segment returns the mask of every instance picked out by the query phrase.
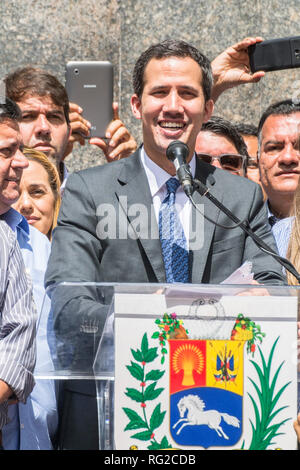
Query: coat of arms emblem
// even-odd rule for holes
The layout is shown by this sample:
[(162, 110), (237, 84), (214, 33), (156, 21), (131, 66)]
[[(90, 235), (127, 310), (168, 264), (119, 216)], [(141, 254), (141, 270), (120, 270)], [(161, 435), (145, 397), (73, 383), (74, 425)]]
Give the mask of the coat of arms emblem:
[(239, 440), (242, 430), (243, 371), (244, 341), (202, 340), (170, 340), (170, 430), (173, 440), (179, 445), (193, 445), (207, 448), (211, 446), (232, 446)]

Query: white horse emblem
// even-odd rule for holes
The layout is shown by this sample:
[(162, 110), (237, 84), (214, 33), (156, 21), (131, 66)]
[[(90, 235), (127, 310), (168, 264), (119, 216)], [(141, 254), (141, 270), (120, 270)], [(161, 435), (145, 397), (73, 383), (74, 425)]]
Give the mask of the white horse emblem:
[[(239, 428), (240, 426), (240, 422), (237, 418), (226, 413), (221, 413), (216, 410), (211, 410), (203, 411), (205, 407), (205, 404), (201, 398), (197, 395), (193, 395), (189, 394), (181, 398), (177, 405), (180, 415), (180, 419), (173, 425), (173, 429), (175, 429), (179, 423), (183, 423), (176, 432), (178, 436), (185, 426), (201, 425), (205, 425), (216, 431), (219, 436), (229, 440), (229, 437), (224, 432), (220, 424), (222, 419), (229, 425)], [(187, 416), (183, 417), (187, 409)]]

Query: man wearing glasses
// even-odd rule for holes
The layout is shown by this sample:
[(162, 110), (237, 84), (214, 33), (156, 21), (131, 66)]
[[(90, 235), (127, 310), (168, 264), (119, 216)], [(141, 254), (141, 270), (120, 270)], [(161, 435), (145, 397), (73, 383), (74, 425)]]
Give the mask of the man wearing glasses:
[(217, 116), (212, 116), (210, 120), (203, 124), (202, 128), (197, 137), (195, 149), (199, 159), (220, 168), (241, 176), (247, 176), (247, 161), (249, 157), (246, 144), (243, 139), (232, 124), (227, 120)]

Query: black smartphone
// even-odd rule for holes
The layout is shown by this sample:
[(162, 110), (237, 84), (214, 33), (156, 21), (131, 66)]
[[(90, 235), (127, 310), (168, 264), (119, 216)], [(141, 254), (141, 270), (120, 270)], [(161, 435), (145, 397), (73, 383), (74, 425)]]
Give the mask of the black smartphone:
[(85, 138), (96, 137), (104, 138), (106, 130), (113, 117), (113, 111), (112, 107), (113, 99), (113, 67), (111, 63), (107, 61), (73, 61), (66, 64), (66, 88), (70, 102), (73, 102), (80, 106), (83, 110), (82, 116), (91, 123), (90, 135)]
[(273, 71), (300, 67), (300, 36), (296, 36), (294, 37), (290, 37), (268, 40), (249, 46), (248, 50), (251, 73), (259, 71)]

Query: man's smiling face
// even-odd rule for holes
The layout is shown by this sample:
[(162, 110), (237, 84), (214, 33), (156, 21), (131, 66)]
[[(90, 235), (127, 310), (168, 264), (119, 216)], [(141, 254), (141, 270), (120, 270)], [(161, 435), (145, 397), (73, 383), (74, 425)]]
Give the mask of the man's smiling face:
[(200, 66), (190, 57), (183, 58), (177, 56), (160, 59), (151, 59), (145, 68), (144, 77), (144, 86), (141, 98), (134, 94), (131, 101), (134, 116), (142, 120), (143, 132), (143, 139), (145, 150), (149, 157), (160, 166), (168, 165), (166, 161), (166, 149), (173, 140), (180, 140), (187, 144), (190, 150), (188, 162), (191, 158), (194, 151), (196, 139), (203, 122), (208, 120), (211, 115), (213, 108), (212, 100), (205, 101), (202, 85), (202, 72)]

